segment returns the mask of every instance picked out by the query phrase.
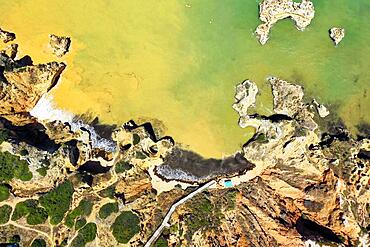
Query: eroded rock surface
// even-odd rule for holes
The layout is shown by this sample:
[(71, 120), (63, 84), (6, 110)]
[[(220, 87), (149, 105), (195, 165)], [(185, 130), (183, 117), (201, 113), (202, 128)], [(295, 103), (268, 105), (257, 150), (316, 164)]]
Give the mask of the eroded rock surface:
[(47, 93), (56, 83), (61, 73), (64, 69), (66, 65), (62, 63), (53, 62), (45, 64), (36, 65), (32, 65), (32, 61), (24, 66), (23, 67), (22, 60), (14, 60), (5, 54), (0, 54), (0, 66), (4, 67), (4, 71), (0, 83), (0, 116), (6, 118), (15, 124), (22, 125), (34, 121), (29, 112), (31, 111), (43, 94)]
[(4, 30), (0, 28), (0, 39), (5, 43), (7, 43), (11, 41), (15, 40), (16, 36), (14, 33), (7, 31)]
[(330, 37), (333, 41), (335, 44), (336, 45), (337, 45), (341, 42), (345, 35), (345, 31), (344, 28), (336, 27), (334, 27), (330, 29), (329, 33)]
[(294, 21), (298, 30), (302, 31), (309, 25), (311, 21), (314, 17), (315, 12), (313, 3), (308, 0), (302, 0), (301, 2), (297, 2), (292, 0), (264, 0), (260, 3), (259, 8), (260, 8), (259, 13), (260, 19), (263, 23), (257, 27), (255, 32), (260, 42), (263, 46), (268, 41), (269, 37), (270, 30), (275, 23), (281, 19), (290, 18)]
[(49, 44), (52, 50), (53, 54), (54, 54), (58, 57), (61, 57), (65, 55), (69, 50), (71, 44), (71, 40), (70, 37), (57, 36), (57, 35), (52, 34), (48, 36), (50, 39)]

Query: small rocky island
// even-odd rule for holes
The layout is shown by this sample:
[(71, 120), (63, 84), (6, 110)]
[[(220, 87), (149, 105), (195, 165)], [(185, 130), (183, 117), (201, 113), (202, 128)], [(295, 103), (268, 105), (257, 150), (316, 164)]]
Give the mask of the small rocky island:
[(301, 2), (297, 2), (292, 0), (263, 0), (259, 6), (259, 15), (260, 19), (263, 23), (258, 26), (255, 31), (257, 37), (262, 45), (266, 44), (269, 38), (270, 30), (275, 23), (280, 20), (287, 18), (291, 18), (295, 23), (298, 30), (302, 31), (310, 24), (312, 19), (314, 18), (315, 12), (313, 3), (309, 0), (302, 0)]
[(345, 35), (345, 31), (344, 28), (336, 27), (334, 27), (329, 30), (329, 33), (331, 39), (332, 39), (336, 46), (341, 42)]
[(49, 45), (52, 50), (53, 54), (57, 56), (57, 57), (61, 57), (65, 55), (69, 50), (71, 43), (71, 39), (72, 38), (68, 37), (59, 36), (52, 34), (50, 35), (49, 36)]

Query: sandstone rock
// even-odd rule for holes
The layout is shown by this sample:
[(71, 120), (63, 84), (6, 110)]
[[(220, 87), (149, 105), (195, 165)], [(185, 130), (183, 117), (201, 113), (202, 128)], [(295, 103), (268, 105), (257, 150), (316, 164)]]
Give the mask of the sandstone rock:
[(34, 120), (29, 114), (40, 98), (44, 94), (54, 87), (61, 73), (65, 69), (65, 64), (61, 63), (52, 62), (47, 64), (43, 64), (18, 68), (13, 69), (9, 71), (4, 71), (4, 77), (5, 81), (0, 82), (0, 116), (1, 116), (13, 122), (13, 124), (23, 125)]
[(315, 12), (313, 3), (308, 0), (302, 0), (302, 2), (296, 2), (292, 0), (265, 0), (259, 5), (260, 9), (259, 13), (260, 19), (263, 23), (258, 26), (255, 32), (260, 42), (263, 46), (267, 42), (269, 38), (269, 34), (270, 30), (275, 23), (281, 19), (290, 18), (295, 21), (296, 26), (298, 30), (303, 30), (309, 25), (311, 21), (314, 17)]
[(313, 103), (315, 106), (317, 110), (320, 117), (323, 118), (324, 118), (330, 114), (330, 112), (324, 105), (320, 104), (319, 104), (314, 98)]
[(239, 126), (243, 128), (247, 127), (250, 124), (248, 124), (251, 119), (249, 116), (248, 112), (248, 108), (253, 107), (255, 107), (255, 103), (257, 94), (258, 93), (258, 89), (255, 83), (249, 80), (246, 80), (236, 86), (235, 102), (232, 107), (237, 111), (240, 117), (239, 122)]
[(13, 33), (8, 31), (6, 31), (0, 28), (0, 39), (5, 43), (7, 43), (14, 40), (16, 37), (17, 36)]
[(0, 51), (0, 53), (4, 54), (10, 58), (13, 59), (15, 59), (16, 56), (18, 51), (18, 44), (13, 44), (9, 45), (5, 50)]
[(61, 57), (65, 55), (69, 50), (71, 44), (71, 40), (70, 37), (63, 37), (52, 34), (48, 36), (50, 39), (49, 44), (52, 50), (53, 54), (54, 54), (58, 57)]
[(329, 34), (330, 32), (330, 37), (333, 41), (336, 44), (334, 45), (338, 45), (341, 42), (345, 35), (345, 31), (344, 28), (336, 27), (334, 27), (330, 29)]

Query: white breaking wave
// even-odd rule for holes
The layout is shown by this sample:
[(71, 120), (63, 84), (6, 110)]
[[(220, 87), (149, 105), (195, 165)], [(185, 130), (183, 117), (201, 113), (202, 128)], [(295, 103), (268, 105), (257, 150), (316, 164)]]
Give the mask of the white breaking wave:
[(98, 135), (93, 127), (89, 125), (84, 123), (80, 120), (74, 120), (75, 116), (74, 114), (57, 108), (53, 102), (52, 96), (48, 95), (43, 95), (36, 105), (30, 112), (31, 115), (42, 121), (53, 121), (58, 120), (64, 123), (69, 123), (73, 132), (74, 132), (83, 128), (89, 131), (91, 140), (91, 144), (93, 148), (98, 148), (113, 152), (116, 148), (116, 144), (112, 141), (101, 137)]

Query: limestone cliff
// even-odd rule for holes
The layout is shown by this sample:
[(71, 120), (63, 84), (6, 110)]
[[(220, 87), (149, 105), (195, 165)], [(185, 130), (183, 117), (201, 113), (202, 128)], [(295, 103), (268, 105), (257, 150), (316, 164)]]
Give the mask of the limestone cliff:
[(35, 121), (30, 115), (29, 113), (33, 108), (41, 97), (43, 95), (49, 91), (57, 82), (61, 73), (64, 69), (66, 65), (62, 63), (53, 62), (45, 64), (36, 65), (32, 65), (32, 62), (24, 64), (24, 60), (14, 60), (5, 54), (0, 54), (0, 66), (3, 67), (3, 72), (1, 76), (0, 87), (0, 116), (5, 118), (17, 125), (22, 125)]

